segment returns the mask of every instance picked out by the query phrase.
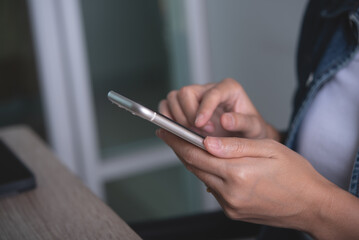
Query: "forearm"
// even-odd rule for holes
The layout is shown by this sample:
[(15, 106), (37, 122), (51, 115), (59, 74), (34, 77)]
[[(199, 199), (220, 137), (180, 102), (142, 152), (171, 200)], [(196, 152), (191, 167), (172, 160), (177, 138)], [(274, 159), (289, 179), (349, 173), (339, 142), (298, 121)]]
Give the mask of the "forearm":
[(333, 187), (329, 192), (330, 196), (327, 201), (324, 202), (316, 216), (315, 224), (311, 224), (311, 228), (309, 231), (312, 236), (317, 239), (359, 239), (359, 199), (351, 194), (337, 187)]

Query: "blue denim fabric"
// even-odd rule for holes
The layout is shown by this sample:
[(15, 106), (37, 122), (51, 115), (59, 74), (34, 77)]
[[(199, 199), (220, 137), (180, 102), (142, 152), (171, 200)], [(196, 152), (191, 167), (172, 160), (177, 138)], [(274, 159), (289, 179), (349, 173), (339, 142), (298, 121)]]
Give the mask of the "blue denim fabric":
[[(358, 49), (359, 9), (359, 1), (347, 0), (335, 1), (319, 0), (313, 0), (309, 2), (303, 22), (297, 56), (297, 64), (298, 86), (294, 101), (294, 111), (293, 111), (286, 144), (289, 147), (296, 150), (296, 144), (297, 134), (305, 114), (319, 90), (324, 85), (342, 68), (346, 66), (354, 56)], [(359, 196), (359, 148), (357, 156), (354, 166), (349, 191), (354, 195)]]
[[(298, 131), (308, 109), (319, 90), (342, 68), (346, 66), (354, 56), (358, 49), (359, 37), (358, 39), (359, 27), (359, 0), (311, 0), (308, 4), (303, 20), (297, 53), (297, 66), (298, 86), (294, 100), (294, 109), (292, 115), (287, 137), (286, 144), (289, 148), (296, 150), (297, 138)], [(309, 235), (294, 230), (269, 227), (264, 227), (257, 239), (263, 240), (268, 239), (311, 239)], [(349, 190), (354, 196), (359, 196), (359, 148), (354, 165)]]

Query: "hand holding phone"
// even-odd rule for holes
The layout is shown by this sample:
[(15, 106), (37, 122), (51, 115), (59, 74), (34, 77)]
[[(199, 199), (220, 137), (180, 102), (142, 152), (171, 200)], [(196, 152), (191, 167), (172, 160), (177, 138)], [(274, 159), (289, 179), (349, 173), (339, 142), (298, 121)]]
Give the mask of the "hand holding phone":
[(203, 143), (204, 137), (190, 130), (176, 122), (172, 120), (157, 112), (151, 110), (113, 91), (108, 92), (108, 99), (120, 107), (130, 112), (135, 115), (147, 120), (168, 131), (197, 146), (205, 150)]

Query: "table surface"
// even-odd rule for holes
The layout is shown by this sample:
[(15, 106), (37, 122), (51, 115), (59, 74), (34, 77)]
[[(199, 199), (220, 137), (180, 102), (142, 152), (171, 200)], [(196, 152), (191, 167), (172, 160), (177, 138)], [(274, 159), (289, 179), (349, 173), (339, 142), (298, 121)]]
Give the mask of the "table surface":
[(0, 198), (0, 239), (125, 239), (141, 239), (138, 235), (115, 213), (89, 190), (82, 183), (78, 178), (71, 173), (59, 162), (51, 151), (46, 145), (33, 131), (26, 127), (22, 126), (18, 126), (8, 128), (0, 129), (0, 137), (30, 169), (34, 172), (37, 182), (37, 188), (33, 190), (16, 195)]

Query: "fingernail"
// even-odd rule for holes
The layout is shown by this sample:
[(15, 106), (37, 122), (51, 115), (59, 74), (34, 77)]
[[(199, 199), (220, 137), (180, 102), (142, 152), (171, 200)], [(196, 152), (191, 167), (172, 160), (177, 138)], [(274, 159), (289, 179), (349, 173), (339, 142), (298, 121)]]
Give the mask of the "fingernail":
[(215, 128), (214, 130), (214, 125), (212, 124), (206, 124), (203, 128), (206, 132), (210, 133), (214, 132)]
[(207, 137), (206, 140), (208, 147), (210, 147), (212, 149), (220, 149), (222, 145), (221, 142), (221, 140), (217, 138), (213, 137)]

